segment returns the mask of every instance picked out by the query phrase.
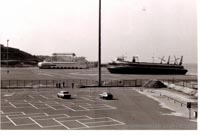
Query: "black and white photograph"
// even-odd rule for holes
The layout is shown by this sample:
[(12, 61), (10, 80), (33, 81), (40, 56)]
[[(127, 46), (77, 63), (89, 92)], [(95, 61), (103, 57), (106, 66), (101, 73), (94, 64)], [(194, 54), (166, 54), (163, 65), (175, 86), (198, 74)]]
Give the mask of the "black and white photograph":
[(192, 0), (0, 0), (0, 19), (1, 73), (1, 86), (0, 128), (3, 135), (20, 133), (18, 134), (57, 134), (72, 135), (77, 132), (84, 135), (91, 133), (99, 135), (106, 134), (139, 134), (157, 134), (153, 132), (169, 134), (198, 134), (198, 28), (198, 0)]

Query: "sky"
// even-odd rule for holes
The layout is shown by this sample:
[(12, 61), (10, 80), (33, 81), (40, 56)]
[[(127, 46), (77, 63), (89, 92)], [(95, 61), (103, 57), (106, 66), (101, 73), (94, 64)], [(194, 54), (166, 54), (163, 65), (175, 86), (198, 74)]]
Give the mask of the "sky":
[[(101, 32), (102, 63), (108, 62), (116, 58), (116, 57), (124, 55), (129, 60), (135, 55), (139, 56), (140, 61), (147, 61), (152, 62), (154, 56), (154, 61), (160, 61), (159, 58), (165, 56), (166, 61), (169, 55), (173, 58), (175, 54), (176, 57), (184, 56), (184, 63), (197, 63), (197, 7), (196, 0), (102, 0), (102, 26)], [(50, 55), (53, 53), (76, 53), (77, 56), (85, 56), (87, 60), (98, 61), (98, 0), (0, 0), (0, 44), (6, 45), (7, 39), (9, 39), (9, 46), (28, 52), (34, 55)]]

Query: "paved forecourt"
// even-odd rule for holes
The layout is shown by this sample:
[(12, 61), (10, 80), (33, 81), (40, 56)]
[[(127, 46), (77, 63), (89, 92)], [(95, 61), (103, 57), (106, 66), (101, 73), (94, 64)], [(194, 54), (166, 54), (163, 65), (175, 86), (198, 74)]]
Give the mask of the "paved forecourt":
[[(182, 129), (197, 129), (197, 123), (186, 118), (179, 116), (174, 116), (173, 111), (166, 108), (162, 108), (158, 102), (146, 96), (136, 92), (137, 88), (125, 88), (119, 87), (117, 88), (94, 88), (72, 89), (68, 88), (62, 89), (49, 88), (25, 89), (2, 89), (1, 96), (1, 129), (63, 129), (111, 129), (141, 129), (169, 129), (173, 130)], [(73, 97), (70, 99), (62, 99), (57, 97), (56, 94), (61, 90), (66, 90), (70, 92)], [(110, 92), (114, 95), (114, 100), (104, 100), (99, 98), (99, 94), (105, 91)]]
[(92, 117), (87, 115), (87, 112), (93, 112), (98, 110), (103, 111), (116, 109), (116, 107), (106, 104), (103, 100), (98, 97), (93, 96), (89, 95), (76, 95), (77, 93), (72, 94), (72, 99), (65, 99), (57, 98), (56, 93), (57, 90), (49, 92), (50, 91), (37, 92), (39, 91), (31, 91), (27, 91), (15, 92), (14, 96), (8, 96), (5, 94), (2, 95), (1, 104), (1, 128), (4, 129), (86, 129), (102, 127), (109, 127), (122, 125), (126, 124), (111, 117)]

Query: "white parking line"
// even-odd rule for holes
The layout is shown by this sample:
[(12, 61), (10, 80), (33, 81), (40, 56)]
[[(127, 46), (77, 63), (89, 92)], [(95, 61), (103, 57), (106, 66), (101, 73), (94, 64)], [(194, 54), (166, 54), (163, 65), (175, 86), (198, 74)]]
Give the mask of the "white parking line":
[(41, 128), (42, 128), (44, 127), (30, 117), (27, 117), (31, 120)]
[(38, 100), (39, 103), (44, 103), (40, 100)]
[[(41, 116), (36, 117), (37, 118), (37, 120), (49, 120), (49, 119), (53, 119), (53, 118), (66, 118), (66, 117), (69, 118), (68, 116), (66, 116), (65, 114), (56, 114), (56, 115), (49, 115), (49, 117), (45, 118), (43, 115), (42, 118), (38, 118), (41, 117)], [(64, 116), (61, 116), (61, 115), (64, 115)], [(54, 116), (54, 117), (51, 117), (51, 116)], [(57, 117), (56, 116), (57, 116)], [(49, 118), (50, 117), (50, 118)]]
[(34, 113), (30, 114), (27, 114), (22, 116), (22, 115), (15, 116), (14, 114), (15, 118), (11, 118), (13, 119), (17, 119), (26, 118), (30, 117), (30, 116), (35, 118), (40, 117), (42, 117), (40, 116), (44, 114), (46, 116), (44, 113)]
[(5, 112), (1, 111), (0, 110), (1, 114), (5, 114), (3, 113)]
[(85, 124), (98, 123), (111, 122), (115, 122), (111, 120), (107, 120), (109, 121), (99, 121), (95, 122), (97, 121), (89, 122), (85, 122)]
[(66, 114), (64, 114), (65, 116), (69, 118), (70, 116)]
[(57, 110), (57, 109), (47, 104), (44, 104), (50, 108), (54, 109), (52, 110)]
[(29, 95), (27, 96), (33, 99), (35, 99), (33, 96)]
[(121, 124), (108, 124), (110, 125), (106, 125), (94, 126), (90, 126), (89, 128), (101, 127), (105, 127), (112, 126), (123, 125)]
[[(87, 118), (88, 119), (84, 118), (80, 119), (82, 118), (78, 119), (68, 120), (59, 120), (62, 122), (66, 122), (79, 120), (90, 120)], [(60, 117), (57, 119), (62, 118), (64, 117)], [(77, 117), (79, 117), (78, 115)], [(80, 115), (80, 117), (81, 117), (81, 116)], [(52, 119), (52, 118), (51, 117), (51, 119)]]
[(71, 129), (65, 125), (54, 118), (52, 119), (64, 127), (68, 129)]
[(77, 111), (65, 105), (61, 105), (63, 106), (69, 109), (70, 110), (75, 111)]
[(111, 108), (115, 109), (117, 108), (106, 104), (102, 104), (104, 105)]
[(93, 109), (92, 108), (89, 110), (110, 110), (114, 108), (105, 108)]
[(79, 107), (84, 109), (88, 111), (90, 110), (80, 105), (79, 106)]
[(46, 99), (50, 99), (42, 95), (38, 95)]
[(7, 122), (0, 122), (2, 124), (12, 123), (9, 121)]
[(56, 104), (60, 104), (59, 103), (55, 101)]
[(121, 124), (122, 125), (126, 124), (122, 122), (111, 118), (109, 117), (105, 117), (108, 118)]
[(36, 109), (40, 109), (39, 108), (30, 103), (27, 103)]
[(50, 128), (62, 126), (63, 125), (54, 125), (50, 126), (43, 126), (43, 128)]
[(88, 128), (90, 127), (85, 124), (77, 120), (75, 120), (75, 121)]
[(49, 116), (47, 113), (44, 113), (44, 115)]
[[(84, 122), (85, 124), (94, 123), (109, 122), (114, 121), (114, 119), (112, 119), (109, 117), (101, 117), (97, 118), (93, 118), (90, 120), (97, 120), (106, 119), (107, 118), (109, 120), (99, 121), (93, 121), (89, 122), (91, 121), (87, 122)], [(118, 122), (117, 120), (116, 122)]]
[(85, 115), (83, 115), (90, 119), (94, 119), (92, 117)]
[(8, 103), (15, 108), (18, 108), (10, 102)]
[(8, 117), (10, 116), (6, 116), (6, 118), (10, 121), (12, 121), (10, 122), (16, 126), (18, 125)]
[(93, 100), (83, 97), (81, 97), (82, 99), (93, 102), (97, 102), (94, 100)]
[(6, 116), (24, 116), (24, 114), (6, 114)]
[[(111, 125), (106, 125), (94, 126), (90, 126), (87, 128), (94, 128), (103, 127), (116, 126), (120, 126), (122, 124), (109, 124)], [(72, 128), (70, 129), (75, 130), (84, 129), (88, 127), (81, 127), (79, 128)]]

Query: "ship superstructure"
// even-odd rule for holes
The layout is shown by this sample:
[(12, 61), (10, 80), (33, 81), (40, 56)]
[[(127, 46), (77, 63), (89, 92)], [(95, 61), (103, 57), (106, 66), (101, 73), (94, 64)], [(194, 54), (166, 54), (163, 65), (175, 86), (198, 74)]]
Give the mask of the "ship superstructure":
[(74, 54), (76, 53), (53, 53), (51, 57), (46, 59), (42, 62), (40, 62), (38, 63), (38, 67), (42, 69), (84, 69), (88, 68), (88, 61), (84, 58), (86, 57), (78, 57)]

